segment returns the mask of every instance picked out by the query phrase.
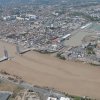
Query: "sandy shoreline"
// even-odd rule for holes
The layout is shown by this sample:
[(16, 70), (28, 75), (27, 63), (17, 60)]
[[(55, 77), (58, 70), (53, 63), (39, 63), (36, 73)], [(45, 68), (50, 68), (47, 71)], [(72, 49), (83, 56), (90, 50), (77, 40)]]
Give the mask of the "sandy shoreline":
[(34, 85), (46, 86), (53, 87), (60, 90), (67, 92), (71, 94), (83, 96), (86, 95), (97, 99), (100, 100), (100, 69), (99, 67), (95, 67), (88, 64), (79, 63), (79, 62), (64, 61), (54, 57), (51, 55), (42, 54), (35, 52), (32, 51), (27, 53), (22, 56), (17, 55), (16, 52), (15, 48), (14, 46), (0, 41), (0, 55), (2, 55), (2, 50), (4, 45), (8, 50), (9, 54), (12, 57), (16, 57), (11, 60), (1, 63), (0, 64), (0, 70), (4, 70), (8, 72), (9, 73), (14, 74), (20, 76), (25, 80)]

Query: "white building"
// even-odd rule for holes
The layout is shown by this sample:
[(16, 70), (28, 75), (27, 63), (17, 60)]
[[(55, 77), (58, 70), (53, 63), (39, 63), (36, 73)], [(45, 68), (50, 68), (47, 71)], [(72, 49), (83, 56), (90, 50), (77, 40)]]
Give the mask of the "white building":
[(70, 98), (66, 97), (61, 97), (60, 100), (70, 100)]
[(57, 98), (53, 97), (48, 97), (47, 100), (57, 100)]

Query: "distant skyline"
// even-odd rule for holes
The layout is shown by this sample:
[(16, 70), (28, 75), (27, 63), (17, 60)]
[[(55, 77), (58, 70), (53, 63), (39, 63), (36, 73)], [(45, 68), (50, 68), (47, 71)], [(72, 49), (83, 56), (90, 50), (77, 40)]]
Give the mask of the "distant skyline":
[(64, 2), (69, 3), (71, 4), (72, 2), (72, 4), (77, 3), (81, 4), (80, 3), (96, 2), (100, 2), (100, 0), (0, 0), (0, 5), (5, 5), (16, 4), (23, 3), (21, 4), (25, 3), (23, 4), (31, 3), (44, 4), (54, 4), (63, 2), (66, 3)]

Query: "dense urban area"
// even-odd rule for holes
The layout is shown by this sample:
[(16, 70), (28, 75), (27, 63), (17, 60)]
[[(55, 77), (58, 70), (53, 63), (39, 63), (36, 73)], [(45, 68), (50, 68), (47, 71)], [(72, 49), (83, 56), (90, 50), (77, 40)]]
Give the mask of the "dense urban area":
[[(64, 60), (64, 62), (70, 61), (86, 63), (96, 67), (100, 66), (100, 4), (94, 1), (89, 2), (85, 0), (86, 1), (80, 3), (76, 1), (72, 2), (64, 0), (60, 3), (62, 1), (58, 0), (54, 0), (54, 4), (52, 4), (52, 0), (49, 3), (45, 0), (43, 1), (46, 3), (42, 4), (39, 0), (35, 3), (31, 3), (27, 0), (23, 3), (17, 4), (18, 0), (15, 5), (12, 0), (10, 1), (8, 6), (5, 4), (6, 0), (2, 2), (7, 6), (1, 5), (0, 8), (0, 41), (6, 43), (13, 45), (16, 47), (16, 52), (15, 52), (17, 56), (23, 56), (25, 52), (30, 52), (32, 51), (54, 56), (58, 58), (59, 59)], [(83, 95), (84, 96), (75, 96), (68, 93), (62, 92), (61, 91), (54, 88), (46, 87), (41, 87), (36, 85), (34, 86), (24, 81), (23, 79), (18, 76), (10, 74), (7, 72), (1, 69), (0, 74), (0, 100), (95, 100), (97, 99), (93, 98)], [(1, 63), (6, 60), (10, 60), (14, 59), (10, 55), (7, 47), (4, 44), (4, 47), (0, 47), (4, 49), (4, 57), (0, 57), (0, 63)], [(14, 57), (15, 60), (17, 58), (15, 57)], [(39, 1), (40, 4), (38, 4)]]

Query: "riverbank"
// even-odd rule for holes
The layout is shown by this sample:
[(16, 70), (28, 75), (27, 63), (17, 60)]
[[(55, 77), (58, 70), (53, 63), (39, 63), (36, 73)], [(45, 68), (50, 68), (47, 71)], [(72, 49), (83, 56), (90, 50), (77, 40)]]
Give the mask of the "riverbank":
[[(9, 53), (9, 56), (13, 57), (15, 57), (10, 60), (0, 63), (0, 70), (4, 70), (8, 72), (21, 77), (26, 81), (34, 85), (44, 86), (53, 87), (59, 90), (67, 92), (71, 94), (82, 96), (87, 96), (95, 98), (100, 99), (100, 94), (99, 96), (100, 90), (100, 78), (99, 80), (100, 73), (100, 69), (99, 67), (95, 67), (88, 64), (86, 64), (79, 62), (65, 61), (58, 59), (51, 55), (43, 54), (41, 54), (37, 52), (31, 51), (21, 56), (17, 55), (16, 52), (15, 48), (13, 45), (6, 43), (0, 41), (0, 44), (1, 48), (4, 46), (6, 47)], [(0, 48), (0, 50), (1, 52), (2, 50)]]

